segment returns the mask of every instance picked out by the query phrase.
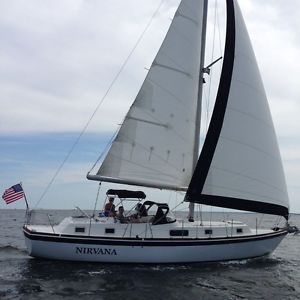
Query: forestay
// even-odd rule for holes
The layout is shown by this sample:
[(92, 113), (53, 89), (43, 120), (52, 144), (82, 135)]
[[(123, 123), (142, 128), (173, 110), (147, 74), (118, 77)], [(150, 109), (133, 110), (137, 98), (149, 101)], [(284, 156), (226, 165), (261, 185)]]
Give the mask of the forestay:
[(210, 127), (195, 172), (185, 198), (189, 201), (224, 207), (288, 216), (289, 203), (283, 168), (273, 124), (265, 92), (247, 31), (238, 5), (235, 0), (227, 0), (227, 31), (224, 60), (219, 89)]
[(108, 153), (96, 175), (87, 174), (88, 179), (178, 190), (186, 190), (193, 172), (193, 155), (195, 140), (196, 116), (200, 66), (201, 37), (203, 12), (203, 1), (193, 0), (183, 0), (178, 8), (168, 32), (135, 100), (126, 116), (122, 125)]

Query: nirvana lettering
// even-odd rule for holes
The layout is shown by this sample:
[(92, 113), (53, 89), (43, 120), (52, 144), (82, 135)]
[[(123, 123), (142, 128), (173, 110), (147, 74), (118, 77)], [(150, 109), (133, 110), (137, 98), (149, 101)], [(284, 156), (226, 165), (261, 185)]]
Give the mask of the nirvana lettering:
[(95, 255), (117, 255), (116, 249), (104, 248), (94, 248), (80, 247), (76, 247), (76, 254), (80, 254)]

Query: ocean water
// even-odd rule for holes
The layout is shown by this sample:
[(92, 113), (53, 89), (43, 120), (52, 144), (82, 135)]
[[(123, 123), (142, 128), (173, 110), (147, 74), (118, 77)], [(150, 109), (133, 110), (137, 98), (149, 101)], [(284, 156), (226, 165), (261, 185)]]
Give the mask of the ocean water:
[[(0, 299), (128, 299), (132, 300), (151, 299), (177, 299), (181, 300), (190, 299), (300, 299), (300, 235), (288, 235), (272, 255), (263, 258), (217, 263), (175, 264), (159, 265), (143, 265), (84, 263), (65, 262), (37, 259), (29, 257), (26, 252), (22, 231), (25, 212), (21, 210), (0, 210)], [(226, 217), (249, 222), (253, 214), (240, 214), (236, 213)], [(292, 215), (291, 222), (300, 228), (300, 215)], [(67, 211), (52, 211), (59, 219), (63, 218)], [(271, 220), (267, 218), (261, 226), (272, 226)]]

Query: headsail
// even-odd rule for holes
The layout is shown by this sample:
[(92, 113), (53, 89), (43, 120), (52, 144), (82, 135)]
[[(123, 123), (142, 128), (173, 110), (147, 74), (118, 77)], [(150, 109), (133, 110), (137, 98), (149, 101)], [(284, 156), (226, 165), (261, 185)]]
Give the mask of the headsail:
[(227, 0), (227, 28), (224, 60), (218, 93), (208, 133), (195, 171), (187, 192), (186, 201), (249, 211), (288, 216), (289, 201), (279, 149), (273, 124), (266, 96), (254, 54), (243, 18), (236, 0)]
[(186, 190), (193, 172), (193, 161), (195, 138), (197, 105), (200, 65), (201, 39), (204, 1), (194, 0), (182, 0), (163, 43), (132, 106), (127, 114), (118, 134), (100, 168), (96, 175), (87, 174), (88, 179), (178, 190)]

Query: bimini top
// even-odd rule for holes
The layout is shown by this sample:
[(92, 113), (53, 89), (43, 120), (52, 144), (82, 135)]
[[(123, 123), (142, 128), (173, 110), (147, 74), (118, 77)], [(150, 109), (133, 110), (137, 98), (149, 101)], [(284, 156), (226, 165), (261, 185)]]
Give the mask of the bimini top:
[(137, 191), (123, 190), (109, 189), (106, 194), (106, 195), (117, 196), (120, 198), (132, 198), (145, 199), (146, 197), (145, 193), (142, 191)]

